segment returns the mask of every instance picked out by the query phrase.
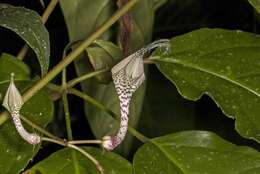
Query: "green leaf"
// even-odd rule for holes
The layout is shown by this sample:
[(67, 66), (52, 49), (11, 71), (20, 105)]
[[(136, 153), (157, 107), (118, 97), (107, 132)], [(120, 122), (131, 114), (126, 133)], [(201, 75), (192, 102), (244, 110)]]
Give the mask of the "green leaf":
[[(73, 0), (75, 1), (68, 0), (64, 0), (60, 2), (60, 4), (65, 20), (68, 29), (69, 37), (71, 42), (80, 40), (85, 38), (92, 33), (112, 15), (114, 10), (115, 4), (115, 2), (108, 0), (95, 0), (94, 4), (92, 0)], [(108, 39), (109, 35), (110, 34), (105, 34), (105, 39)], [(110, 31), (106, 32), (109, 33)]]
[[(30, 81), (30, 70), (28, 66), (21, 61), (20, 60), (16, 60), (16, 58), (8, 54), (2, 54), (0, 57), (0, 91), (5, 91), (9, 85), (10, 81), (10, 74), (13, 72), (15, 74), (16, 84), (19, 88), (20, 85), (24, 86), (24, 83)], [(1, 103), (5, 94), (4, 93), (0, 93), (0, 101)]]
[(236, 120), (236, 130), (244, 137), (260, 141), (260, 119), (259, 115), (260, 111), (260, 54), (259, 50), (260, 44), (260, 36), (242, 31), (234, 31), (219, 29), (201, 29), (175, 38), (171, 40), (172, 49), (170, 54), (165, 54), (159, 51), (155, 62), (161, 72), (171, 81), (176, 85), (181, 95), (187, 99), (193, 100), (197, 100), (204, 94), (209, 95), (218, 105), (226, 115)]
[(152, 174), (162, 173), (167, 174), (200, 174), (204, 173), (215, 174), (248, 174), (259, 173), (260, 169), (259, 165), (260, 161), (260, 153), (253, 149), (248, 147), (235, 145), (228, 142), (213, 133), (205, 131), (186, 131), (178, 133), (156, 138), (142, 146), (137, 152), (134, 157), (134, 173), (139, 174), (143, 174), (147, 173)]
[[(0, 171), (5, 174), (18, 174), (26, 167), (29, 162), (35, 155), (38, 152), (39, 146), (34, 147), (22, 139), (17, 132), (10, 118), (0, 127)], [(29, 78), (30, 75), (28, 67), (21, 61), (7, 54), (3, 54), (0, 58), (0, 92), (3, 97), (5, 93), (9, 84), (10, 77), (10, 73), (15, 72), (15, 82), (20, 90), (25, 89), (29, 85), (31, 81)], [(22, 115), (28, 118), (35, 123), (44, 127), (51, 121), (53, 113), (53, 104), (47, 94), (42, 90), (32, 97), (29, 101), (25, 103), (21, 111)], [(35, 132), (35, 130), (24, 124), (26, 129), (31, 132)], [(2, 98), (1, 101), (2, 104)]]
[[(58, 151), (53, 154), (49, 157), (42, 161), (37, 164), (29, 170), (30, 174), (36, 174), (40, 172), (42, 174), (59, 174), (61, 173), (66, 174), (70, 174), (75, 173), (75, 171), (71, 157), (72, 150), (68, 148), (64, 148), (64, 149)], [(86, 147), (82, 148), (85, 150), (96, 158), (100, 163), (104, 169), (106, 174), (132, 174), (132, 167), (130, 163), (129, 162), (118, 155), (111, 152), (108, 152), (104, 153), (100, 150), (96, 148)], [(101, 173), (97, 170), (95, 165), (88, 159), (84, 156), (78, 152), (76, 152), (77, 161), (79, 172), (79, 173), (90, 174), (99, 174)]]
[[(86, 48), (89, 60), (94, 70), (101, 70), (107, 68), (111, 69), (112, 67), (113, 66), (122, 59), (123, 55), (121, 49), (112, 43), (107, 41), (101, 40), (96, 40), (94, 46)], [(103, 83), (107, 83), (111, 82), (111, 72), (109, 71), (107, 72), (97, 76), (96, 77), (98, 81)]]
[(48, 70), (49, 62), (50, 48), (49, 35), (41, 20), (41, 17), (35, 12), (31, 10), (21, 7), (16, 7), (6, 4), (0, 3), (0, 26), (11, 30), (21, 37), (28, 45), (32, 48), (36, 55), (40, 64), (41, 68), (42, 75), (46, 74)]
[(150, 0), (142, 0), (135, 5), (132, 10), (131, 13), (133, 17), (133, 31), (135, 31), (131, 33), (131, 46), (133, 50), (135, 50), (139, 49), (151, 41), (153, 29), (154, 19), (154, 15), (153, 2)]
[(248, 0), (250, 4), (254, 7), (257, 12), (260, 13), (260, 0)]

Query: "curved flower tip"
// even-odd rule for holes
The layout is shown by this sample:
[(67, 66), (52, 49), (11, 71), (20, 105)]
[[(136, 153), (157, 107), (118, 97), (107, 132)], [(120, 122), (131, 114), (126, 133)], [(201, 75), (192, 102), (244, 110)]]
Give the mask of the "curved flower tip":
[(33, 145), (39, 144), (41, 141), (41, 137), (38, 135), (34, 133), (32, 134), (30, 134), (30, 135), (27, 141), (29, 141), (27, 142)]
[(14, 73), (11, 73), (11, 75), (10, 84), (8, 88), (3, 102), (3, 106), (9, 111), (11, 115), (16, 128), (21, 137), (29, 143), (33, 145), (39, 144), (41, 140), (40, 136), (34, 133), (28, 133), (24, 128), (21, 122), (20, 117), (20, 110), (23, 104), (22, 96), (16, 87), (14, 83)]
[(102, 140), (102, 147), (105, 149), (110, 151), (114, 149), (112, 137), (107, 135), (103, 137)]

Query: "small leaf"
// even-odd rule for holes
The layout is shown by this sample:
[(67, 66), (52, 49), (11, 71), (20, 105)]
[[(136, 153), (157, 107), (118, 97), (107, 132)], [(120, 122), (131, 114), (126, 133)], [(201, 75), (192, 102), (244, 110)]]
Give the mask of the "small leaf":
[[(26, 167), (29, 162), (35, 155), (38, 152), (39, 146), (34, 147), (23, 140), (17, 132), (11, 119), (10, 119), (3, 123), (0, 127), (0, 153), (1, 151), (0, 160), (0, 169), (1, 173), (8, 174), (18, 174)], [(29, 78), (30, 75), (28, 67), (21, 61), (7, 54), (3, 54), (0, 58), (0, 94), (4, 95), (10, 82), (10, 75), (12, 72), (16, 74), (15, 78), (15, 82), (20, 90), (24, 89), (29, 86), (31, 81)], [(29, 101), (25, 103), (21, 111), (22, 115), (28, 118), (35, 123), (43, 127), (47, 125), (52, 119), (53, 111), (53, 104), (47, 94), (42, 90), (32, 97)], [(26, 129), (32, 132), (36, 132), (32, 128), (24, 124)]]
[[(71, 154), (72, 150), (68, 148), (64, 148), (64, 149), (58, 151), (51, 155), (51, 156), (40, 162), (30, 169), (27, 171), (31, 174), (36, 174), (40, 172), (42, 174), (71, 174), (75, 173), (75, 167), (71, 159)], [(96, 148), (86, 147), (82, 148), (95, 157), (100, 163), (102, 167), (103, 167), (106, 174), (132, 174), (132, 168), (130, 163), (129, 162), (118, 155), (111, 152), (106, 152), (105, 154), (100, 150)], [(76, 162), (79, 173), (90, 174), (100, 174), (100, 173), (96, 168), (96, 167), (91, 161), (81, 154), (77, 152), (76, 151), (76, 156), (77, 160)]]
[(259, 115), (260, 111), (260, 54), (259, 50), (260, 46), (260, 36), (242, 31), (234, 31), (219, 29), (201, 29), (172, 39), (172, 48), (171, 53), (165, 54), (157, 52), (156, 64), (161, 72), (172, 82), (176, 85), (178, 90), (185, 99), (198, 100), (204, 94), (210, 95), (226, 115), (236, 120), (236, 129), (242, 136), (256, 140), (260, 142), (260, 119)]
[(21, 7), (16, 7), (6, 4), (0, 3), (0, 26), (11, 30), (20, 36), (33, 50), (35, 52), (41, 67), (42, 76), (43, 75), (47, 74), (49, 64), (50, 46), (49, 39), (49, 35), (41, 20), (41, 17), (35, 12), (31, 10)]
[(251, 5), (255, 8), (258, 13), (260, 13), (260, 0), (248, 0)]
[(18, 88), (24, 88), (28, 83), (30, 80), (30, 70), (28, 66), (21, 61), (12, 56), (8, 54), (2, 54), (0, 57), (0, 92), (1, 90), (0, 96), (0, 100), (1, 104), (3, 102), (3, 98), (6, 90), (9, 85), (10, 81), (10, 74), (13, 73), (15, 74), (15, 82), (17, 87), (18, 85)]
[[(95, 43), (95, 45), (86, 49), (88, 56), (90, 62), (94, 70), (101, 70), (107, 68), (107, 69), (111, 69), (113, 65), (114, 65), (123, 58), (123, 54), (119, 47), (110, 42), (102, 40), (97, 40), (93, 43)], [(100, 75), (96, 76), (98, 81), (103, 83), (107, 83), (111, 82), (111, 73), (112, 72), (108, 71), (107, 72)]]
[[(61, 0), (60, 4), (65, 20), (68, 29), (69, 37), (71, 42), (77, 41), (85, 38), (90, 34), (92, 33), (111, 16), (114, 10), (115, 4), (116, 3), (110, 0), (95, 0), (95, 3), (93, 3), (93, 0)], [(106, 38), (110, 37), (110, 31), (109, 31), (103, 36)]]
[(200, 174), (204, 173), (215, 174), (237, 174), (235, 173), (247, 174), (260, 173), (260, 169), (259, 165), (260, 161), (260, 153), (253, 149), (248, 147), (235, 145), (228, 142), (213, 133), (205, 131), (187, 131), (156, 138), (142, 146), (136, 153), (134, 157), (134, 174), (146, 174), (144, 173), (154, 174), (162, 173), (167, 174), (193, 174), (197, 173)]

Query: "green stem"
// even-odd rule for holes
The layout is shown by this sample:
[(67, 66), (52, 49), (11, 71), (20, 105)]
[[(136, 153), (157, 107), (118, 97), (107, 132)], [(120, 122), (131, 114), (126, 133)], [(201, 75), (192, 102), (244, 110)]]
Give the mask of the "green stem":
[(16, 57), (21, 60), (23, 60), (27, 53), (29, 49), (29, 46), (26, 44), (24, 45), (23, 46), (20, 50)]
[(103, 141), (101, 140), (75, 140), (67, 142), (70, 144), (75, 144), (73, 145), (78, 144), (102, 144)]
[(104, 173), (104, 169), (103, 168), (97, 160), (90, 154), (85, 151), (79, 147), (76, 146), (72, 144), (68, 144), (63, 141), (59, 141), (57, 140), (45, 137), (42, 137), (41, 140), (44, 141), (50, 142), (61, 145), (61, 146), (68, 147), (75, 150), (79, 152), (89, 159), (95, 164), (97, 169), (103, 174)]
[[(97, 70), (83, 75), (79, 77), (75, 78), (71, 80), (67, 83), (67, 87), (68, 89), (73, 87), (77, 84), (83, 81), (98, 75), (103, 73), (109, 71), (109, 68), (105, 68), (103, 69)], [(144, 60), (144, 64), (154, 64), (154, 62), (153, 62), (147, 58), (145, 59)]]
[(47, 21), (49, 17), (55, 8), (59, 1), (60, 0), (51, 0), (51, 1), (48, 5), (42, 16), (42, 22), (45, 24)]
[(73, 140), (73, 138), (71, 126), (71, 116), (70, 116), (68, 100), (66, 89), (67, 84), (66, 73), (66, 66), (62, 71), (62, 90), (63, 88), (62, 95), (62, 99), (64, 107), (65, 120), (67, 133), (68, 139), (69, 141)]
[(100, 163), (90, 154), (85, 151), (79, 147), (72, 144), (68, 144), (67, 147), (74, 149), (78, 151), (88, 158), (89, 159), (95, 164), (97, 169), (98, 169), (101, 174), (104, 174), (104, 170)]
[(62, 141), (64, 140), (52, 134), (36, 124), (31, 121), (25, 117), (21, 116), (20, 115), (21, 120), (22, 120), (33, 128), (37, 130), (39, 132), (51, 138), (57, 140)]
[(69, 110), (69, 107), (67, 95), (65, 92), (62, 94), (62, 98), (64, 106), (64, 110), (65, 118), (66, 128), (68, 139), (69, 141), (73, 140), (73, 138), (71, 126), (71, 122)]
[[(87, 95), (82, 92), (72, 88), (68, 91), (69, 93), (79, 97), (83, 99), (93, 105), (102, 110), (113, 117), (115, 120), (119, 121), (120, 119), (120, 117), (115, 113), (111, 110), (91, 97)], [(146, 137), (133, 128), (134, 127), (128, 126), (128, 128), (129, 132), (133, 135), (138, 139), (143, 142), (148, 142), (149, 140), (150, 139)]]
[[(66, 129), (67, 134), (69, 142), (70, 141), (74, 140), (73, 139), (72, 131), (71, 126), (71, 116), (70, 116), (68, 100), (66, 90), (64, 90), (62, 94), (62, 97), (65, 117)], [(77, 158), (75, 153), (74, 151), (71, 153), (72, 157), (73, 165), (75, 170), (75, 174), (80, 174), (80, 170), (78, 165), (77, 164)], [(64, 68), (62, 75), (62, 86), (66, 86), (66, 68)], [(65, 89), (64, 87), (63, 89)]]
[[(42, 16), (42, 21), (44, 25), (48, 19), (50, 15), (53, 11), (57, 4), (59, 0), (52, 0), (49, 4), (45, 11), (44, 12)], [(28, 45), (25, 44), (21, 49), (17, 55), (17, 58), (21, 60), (24, 58), (29, 48)]]
[(63, 93), (63, 87), (57, 85), (52, 83), (48, 83), (50, 84), (47, 84), (47, 88), (48, 88), (53, 91), (60, 93)]
[(120, 116), (119, 116), (111, 110), (109, 109), (101, 103), (96, 100), (88, 95), (82, 92), (77, 90), (78, 89), (71, 88), (73, 89), (69, 89), (68, 93), (69, 91), (69, 93), (79, 97), (83, 99), (89, 103), (93, 105), (103, 111), (107, 113), (117, 120), (121, 119), (120, 118)]
[(39, 0), (39, 2), (41, 5), (44, 10), (46, 8), (43, 0)]
[(60, 140), (56, 140), (51, 138), (45, 137), (41, 137), (41, 141), (45, 141), (50, 142), (61, 145), (62, 146), (66, 146), (66, 143), (64, 141)]
[[(65, 117), (66, 130), (69, 142), (73, 140), (73, 137), (71, 125), (71, 118), (69, 110), (69, 105), (68, 100), (66, 87), (67, 85), (66, 70), (66, 66), (62, 71), (62, 90), (63, 88), (62, 94), (62, 98), (64, 111)], [(75, 174), (80, 174), (80, 169), (77, 163), (77, 159), (76, 155), (74, 151), (73, 150), (71, 154), (72, 158), (73, 164), (75, 172)]]
[(8, 114), (5, 110), (4, 112), (0, 113), (0, 125), (1, 125), (6, 121), (7, 121), (9, 117), (8, 118)]
[(65, 58), (50, 71), (40, 80), (23, 95), (23, 100), (24, 102), (28, 101), (31, 97), (41, 89), (47, 84), (59, 73), (69, 64), (81, 54), (85, 49), (87, 47), (95, 40), (99, 37), (108, 29), (121, 17), (136, 4), (139, 0), (131, 0), (123, 7), (119, 10), (107, 21), (98, 29), (88, 38), (82, 42), (82, 44), (73, 51)]
[(153, 64), (155, 63), (148, 58), (147, 58), (143, 60), (144, 64)]
[(83, 75), (79, 77), (75, 78), (71, 80), (67, 83), (67, 88), (71, 88), (77, 84), (83, 81), (93, 77), (97, 75), (101, 74), (108, 71), (109, 69), (110, 68), (105, 68), (103, 69), (94, 71)]

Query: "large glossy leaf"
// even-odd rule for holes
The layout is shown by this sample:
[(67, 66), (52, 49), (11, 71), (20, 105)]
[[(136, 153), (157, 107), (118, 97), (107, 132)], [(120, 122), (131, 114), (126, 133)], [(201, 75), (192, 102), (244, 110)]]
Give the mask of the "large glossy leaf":
[[(21, 172), (27, 165), (37, 152), (39, 148), (39, 146), (34, 147), (22, 139), (17, 132), (10, 118), (4, 123), (0, 127), (0, 173), (9, 174), (17, 174)], [(10, 73), (15, 72), (15, 83), (18, 84), (20, 90), (26, 88), (29, 84), (29, 76), (30, 76), (28, 67), (19, 60), (7, 54), (3, 54), (0, 59), (0, 92), (3, 96), (9, 84), (10, 77)], [(53, 112), (53, 104), (49, 97), (44, 91), (40, 91), (27, 102), (25, 104), (22, 109), (21, 114), (31, 120), (37, 124), (42, 126), (46, 126), (51, 120)], [(36, 131), (26, 125), (26, 129), (31, 132), (35, 132)]]
[(255, 8), (258, 13), (260, 13), (260, 0), (248, 0), (251, 5)]
[(41, 20), (41, 17), (35, 12), (31, 10), (23, 8), (24, 7), (16, 7), (6, 4), (4, 4), (0, 3), (0, 26), (11, 30), (20, 36), (33, 50), (35, 52), (41, 67), (41, 69), (42, 75), (46, 74), (48, 70), (50, 50), (49, 35)]
[(236, 129), (242, 136), (260, 141), (260, 119), (259, 115), (260, 111), (260, 54), (259, 50), (260, 44), (260, 37), (257, 35), (240, 31), (234, 31), (219, 29), (201, 29), (175, 38), (171, 40), (171, 53), (165, 54), (162, 52), (157, 54), (156, 63), (160, 71), (177, 86), (178, 90), (183, 97), (192, 100), (198, 100), (204, 94), (210, 95), (226, 115), (236, 120)]
[[(75, 167), (71, 159), (71, 155), (72, 151), (71, 149), (66, 148), (56, 152), (44, 160), (37, 164), (36, 164), (33, 168), (27, 171), (32, 174), (38, 174), (39, 172), (42, 174), (70, 174), (75, 173)], [(130, 163), (126, 160), (118, 155), (115, 154), (110, 152), (103, 153), (100, 149), (95, 148), (85, 147), (86, 148), (82, 148), (85, 150), (96, 158), (100, 163), (104, 169), (106, 174), (132, 174), (132, 167)], [(78, 173), (91, 174), (100, 174), (100, 173), (92, 162), (80, 153), (76, 152), (77, 161), (76, 164), (78, 169)]]
[(187, 131), (156, 138), (142, 146), (137, 152), (134, 157), (134, 174), (156, 174), (160, 173), (167, 174), (201, 174), (205, 173), (212, 174), (247, 174), (260, 173), (260, 153), (253, 149), (248, 147), (235, 145), (228, 142), (213, 133), (205, 131)]
[[(78, 40), (87, 37), (93, 32), (114, 13), (117, 2), (100, 0), (94, 2), (89, 0), (76, 0), (78, 1), (62, 0), (61, 5), (65, 18), (69, 33), (70, 39), (72, 41)], [(153, 8), (153, 2), (148, 0), (143, 0), (138, 3), (135, 6), (132, 10), (134, 21), (134, 31), (131, 36), (131, 42), (133, 46), (133, 51), (150, 41), (152, 30), (154, 13)], [(118, 96), (116, 94), (114, 86), (112, 83), (106, 85), (98, 83), (94, 80), (81, 83), (83, 91), (92, 96), (115, 112), (119, 114)], [(113, 118), (94, 107), (87, 104), (85, 108), (87, 117), (94, 133), (99, 138), (110, 133), (114, 133), (118, 130), (117, 124)], [(141, 112), (143, 96), (144, 96), (144, 85), (136, 94), (132, 102), (132, 112), (130, 120), (130, 124), (134, 127), (137, 123)], [(76, 70), (78, 75), (82, 75), (93, 70), (84, 55), (75, 61)], [(132, 138), (129, 136), (119, 150), (128, 153), (131, 144)], [(112, 38), (113, 34), (109, 29), (101, 38), (105, 40)], [(106, 66), (107, 61), (101, 62)]]

